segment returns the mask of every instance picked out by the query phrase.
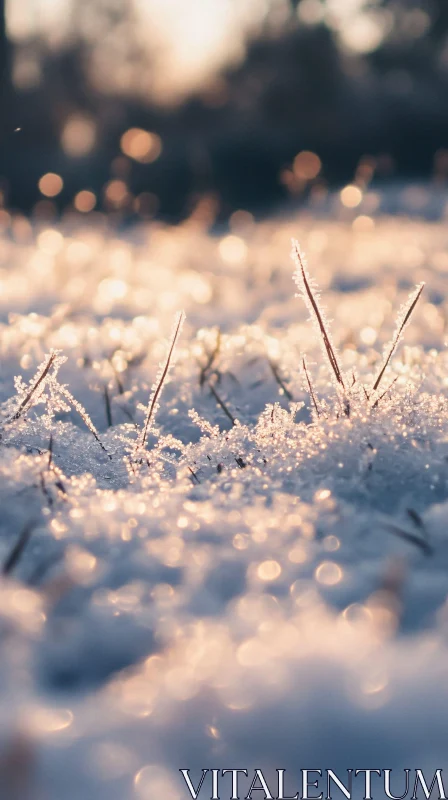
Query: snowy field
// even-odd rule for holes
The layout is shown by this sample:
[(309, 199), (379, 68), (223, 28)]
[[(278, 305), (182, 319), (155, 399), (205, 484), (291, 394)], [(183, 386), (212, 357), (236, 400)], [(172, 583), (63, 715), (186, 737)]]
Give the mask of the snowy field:
[[(348, 768), (448, 769), (446, 745), (448, 734), (448, 357), (446, 348), (448, 230), (445, 223), (394, 217), (346, 219), (319, 221), (307, 215), (255, 224), (243, 214), (231, 235), (209, 236), (192, 220), (176, 229), (154, 225), (119, 237), (95, 228), (30, 228), (24, 220), (17, 222), (15, 237), (0, 237), (1, 448), (0, 589), (0, 796), (2, 800), (184, 800), (190, 796), (178, 769), (189, 768), (196, 786), (203, 768), (261, 768), (267, 777), (284, 767), (294, 795), (300, 768), (332, 768), (342, 777)], [(298, 238), (326, 309), (335, 353), (292, 281), (291, 237)], [(421, 282), (426, 284), (384, 375), (379, 373), (402, 305)], [(173, 325), (181, 309), (186, 315), (163, 389), (150, 407), (151, 392), (166, 360)], [(298, 275), (299, 286), (313, 312), (314, 294)], [(220, 800), (231, 797), (230, 776), (220, 784)], [(199, 798), (212, 796), (207, 776)], [(402, 794), (403, 773), (398, 774), (395, 794)]]

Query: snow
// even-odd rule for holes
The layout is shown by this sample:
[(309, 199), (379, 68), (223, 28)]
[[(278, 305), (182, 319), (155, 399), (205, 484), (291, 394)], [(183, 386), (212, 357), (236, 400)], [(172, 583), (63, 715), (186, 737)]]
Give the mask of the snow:
[[(445, 768), (448, 730), (448, 449), (446, 319), (447, 232), (445, 223), (385, 216), (365, 225), (304, 215), (260, 223), (231, 237), (208, 234), (193, 220), (175, 228), (154, 224), (125, 235), (87, 226), (36, 227), (31, 237), (0, 238), (1, 449), (0, 590), (0, 784), (5, 798), (119, 800), (189, 797), (179, 769), (189, 767), (196, 786), (203, 768), (262, 768), (266, 777), (283, 767), (296, 785), (300, 768), (332, 768), (341, 776), (349, 768)], [(290, 238), (297, 239), (308, 260), (309, 284), (319, 286), (328, 339), (343, 377), (343, 390), (311, 317), (314, 306), (295, 295)], [(157, 392), (175, 323), (179, 329), (162, 392)], [(394, 351), (376, 392), (372, 389), (391, 346)], [(409, 320), (406, 313), (416, 299), (422, 281), (426, 284)], [(220, 797), (231, 797), (229, 779)]]

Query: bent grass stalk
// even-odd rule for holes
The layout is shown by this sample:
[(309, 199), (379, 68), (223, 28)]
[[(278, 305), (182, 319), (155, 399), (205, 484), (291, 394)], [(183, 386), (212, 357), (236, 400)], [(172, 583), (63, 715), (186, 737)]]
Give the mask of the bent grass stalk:
[(108, 456), (111, 460), (112, 457), (102, 442), (95, 426), (89, 415), (81, 403), (77, 401), (66, 387), (62, 385), (59, 385), (59, 391), (69, 402), (78, 413), (88, 429), (102, 449)]

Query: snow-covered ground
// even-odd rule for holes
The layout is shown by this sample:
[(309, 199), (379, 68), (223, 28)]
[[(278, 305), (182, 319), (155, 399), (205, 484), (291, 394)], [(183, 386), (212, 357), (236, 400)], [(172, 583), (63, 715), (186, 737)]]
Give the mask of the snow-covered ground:
[[(122, 237), (91, 228), (30, 228), (19, 220), (14, 238), (0, 238), (1, 449), (0, 586), (0, 795), (3, 800), (181, 800), (190, 796), (178, 769), (189, 768), (196, 785), (203, 768), (286, 769), (294, 784), (300, 769), (407, 768), (430, 771), (447, 766), (448, 706), (448, 357), (446, 349), (448, 230), (445, 223), (395, 217), (319, 220), (304, 216), (254, 225), (242, 214), (240, 229), (222, 237), (207, 235), (194, 220), (175, 228), (152, 226)], [(291, 236), (299, 239), (328, 315), (346, 390), (339, 388), (307, 308), (292, 279)], [(376, 393), (371, 392), (402, 303), (422, 280), (426, 286)], [(156, 415), (143, 437), (151, 388), (166, 357), (172, 325), (180, 308), (187, 314)], [(220, 787), (221, 800), (231, 795), (229, 775)], [(206, 781), (199, 798), (212, 796)]]

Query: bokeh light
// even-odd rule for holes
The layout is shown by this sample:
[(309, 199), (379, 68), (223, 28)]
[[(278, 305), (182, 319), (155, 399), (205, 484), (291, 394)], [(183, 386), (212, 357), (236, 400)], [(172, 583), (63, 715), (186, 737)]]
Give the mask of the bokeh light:
[(97, 201), (96, 195), (92, 191), (88, 190), (82, 190), (77, 193), (74, 199), (74, 205), (76, 209), (82, 213), (88, 213), (94, 209), (96, 205)]
[(64, 185), (63, 180), (59, 174), (49, 172), (51, 173), (47, 173), (40, 178), (38, 185), (40, 192), (45, 196), (51, 198), (56, 197), (62, 190)]
[(361, 204), (363, 197), (362, 191), (356, 186), (352, 185), (348, 185), (341, 190), (340, 195), (341, 203), (347, 208), (355, 208)]
[(293, 164), (293, 171), (296, 177), (306, 180), (312, 180), (317, 177), (321, 169), (322, 165), (321, 161), (318, 155), (310, 151), (301, 151), (295, 158)]
[(125, 132), (121, 138), (121, 148), (123, 153), (129, 157), (142, 163), (151, 163), (159, 157), (162, 151), (162, 144), (161, 139), (157, 134), (149, 132), (139, 128), (132, 128)]
[(68, 156), (75, 158), (83, 157), (90, 153), (95, 146), (96, 138), (96, 124), (92, 118), (82, 115), (72, 115), (65, 124), (61, 136), (61, 142), (63, 149)]

